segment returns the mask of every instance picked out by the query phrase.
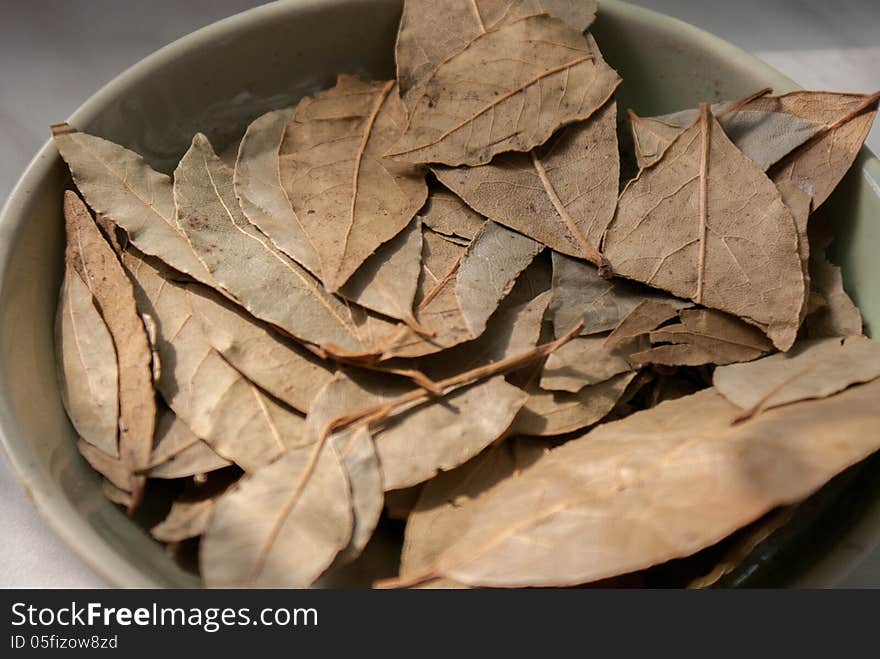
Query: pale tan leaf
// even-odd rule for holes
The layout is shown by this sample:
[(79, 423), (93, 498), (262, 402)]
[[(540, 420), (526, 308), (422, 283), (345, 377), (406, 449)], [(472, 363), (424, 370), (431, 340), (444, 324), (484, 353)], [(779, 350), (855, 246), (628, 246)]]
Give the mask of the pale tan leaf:
[(133, 478), (131, 469), (120, 458), (104, 452), (80, 438), (76, 444), (81, 454), (95, 471), (99, 473), (117, 488), (130, 494)]
[(759, 409), (767, 409), (806, 399), (828, 397), (854, 384), (868, 382), (880, 376), (880, 342), (859, 336), (851, 336), (844, 339), (832, 338), (798, 342), (788, 353), (779, 353), (745, 364), (735, 364), (715, 369), (713, 383), (720, 393), (737, 406), (751, 412)]
[(341, 75), (334, 87), (301, 100), (285, 131), (279, 157), (281, 182), (306, 235), (320, 258), (323, 284), (331, 291), (339, 289), (375, 250), (406, 227), (427, 198), (427, 186), (420, 168), (386, 158), (384, 154), (402, 132), (406, 121), (405, 110), (392, 83), (363, 81), (353, 76)]
[(131, 283), (111, 246), (104, 238), (83, 202), (71, 191), (66, 191), (64, 201), (64, 209), (67, 237), (67, 260), (90, 290), (114, 343), (118, 362), (119, 408), (119, 456), (121, 461), (132, 474), (130, 484), (122, 489), (132, 492), (135, 505), (140, 501), (145, 479), (133, 473), (148, 466), (152, 446), (157, 410), (151, 370), (151, 351), (144, 326), (138, 312)]
[(423, 224), (436, 232), (446, 235), (472, 240), (485, 221), (485, 218), (465, 204), (458, 196), (442, 189), (430, 191), (426, 206), (420, 212)]
[(785, 206), (775, 185), (726, 138), (717, 121), (704, 106), (704, 113), (667, 148), (662, 158), (631, 181), (621, 194), (616, 214), (604, 240), (605, 253), (616, 273), (737, 316), (762, 329), (780, 350), (787, 350), (795, 340), (805, 288), (799, 255), (797, 229), (791, 211)]
[(413, 305), (421, 272), (422, 231), (420, 219), (416, 218), (396, 236), (379, 247), (375, 253), (368, 257), (360, 267), (339, 290), (340, 295), (366, 308), (396, 319), (401, 320), (410, 325), (417, 325), (413, 313)]
[(545, 13), (560, 19), (579, 32), (585, 31), (594, 20), (596, 12), (596, 0), (571, 1), (567, 0), (476, 0), (465, 2), (454, 0), (406, 0), (397, 38), (396, 51), (397, 77), (403, 99), (409, 107), (418, 96), (419, 88), (428, 80), (435, 69), (452, 55), (465, 49), (473, 39), (487, 31), (529, 15)]
[(103, 452), (114, 456), (118, 456), (118, 374), (116, 353), (111, 335), (93, 303), (91, 293), (78, 274), (68, 264), (60, 294), (55, 326), (59, 387), (65, 409), (78, 435)]
[(304, 419), (292, 410), (276, 402), (238, 372), (208, 343), (197, 320), (189, 309), (185, 288), (165, 278), (156, 263), (129, 252), (124, 257), (126, 267), (136, 284), (136, 292), (139, 308), (154, 317), (159, 329), (158, 349), (164, 367), (156, 386), (169, 406), (191, 430), (221, 456), (237, 464), (247, 471), (253, 471), (284, 452), (288, 448), (304, 444)]
[(728, 364), (753, 360), (770, 351), (773, 347), (761, 331), (731, 316), (711, 309), (685, 309), (679, 312), (680, 322), (666, 326), (650, 333), (651, 344), (660, 344), (648, 350), (631, 354), (631, 359), (638, 363), (650, 363), (674, 366), (694, 366), (704, 364)]
[[(423, 229), (422, 271), (416, 296), (416, 318), (419, 324), (433, 331), (434, 336), (423, 336), (409, 328), (401, 328), (396, 337), (386, 348), (386, 357), (418, 357), (431, 354), (479, 337), (485, 328), (485, 323), (514, 285), (516, 278), (534, 259), (542, 246), (495, 223), (486, 223), (468, 248), (455, 244), (429, 229)], [(498, 253), (492, 253), (501, 243), (511, 249)], [(466, 302), (468, 306), (467, 317), (462, 305)]]
[(337, 555), (349, 542), (352, 531), (351, 501), (345, 472), (332, 446), (324, 444), (316, 456), (315, 446), (309, 445), (289, 450), (275, 461), (239, 481), (237, 485), (218, 500), (200, 545), (200, 567), (204, 583), (210, 587), (240, 587), (244, 586), (300, 588), (308, 587), (328, 568)]
[(160, 413), (156, 429), (156, 434), (149, 468), (146, 472), (147, 477), (170, 479), (188, 477), (206, 473), (229, 466), (231, 462), (218, 455), (209, 445), (194, 434), (191, 429), (170, 410), (166, 408)]
[[(336, 451), (341, 464), (346, 473), (352, 506), (353, 524), (351, 537), (348, 544), (340, 553), (336, 561), (336, 565), (354, 560), (363, 550), (376, 528), (384, 503), (384, 491), (381, 467), (370, 431), (364, 427), (353, 427), (330, 435), (328, 439)], [(359, 396), (354, 400), (350, 395), (349, 379), (343, 373), (339, 373), (324, 386), (315, 399), (306, 420), (306, 436), (311, 443), (320, 441), (327, 425), (336, 418), (352, 410), (362, 400)]]
[(534, 383), (527, 388), (528, 399), (511, 426), (510, 434), (518, 434), (540, 436), (549, 436), (567, 433), (589, 426), (599, 421), (609, 413), (623, 395), (629, 383), (635, 376), (635, 372), (624, 372), (596, 384), (585, 386), (575, 393), (563, 391), (544, 391)]
[[(451, 469), (471, 458), (504, 433), (527, 397), (525, 393), (506, 382), (501, 375), (454, 390), (440, 401), (433, 399), (415, 403), (397, 411), (371, 431), (382, 470), (384, 489), (389, 490), (408, 487), (432, 478), (439, 472)], [(398, 383), (373, 374), (360, 376), (355, 380), (346, 376), (335, 381), (333, 394), (350, 412), (390, 401), (411, 389), (411, 385)]]
[(808, 223), (811, 206), (811, 198), (809, 194), (798, 187), (790, 180), (783, 180), (776, 183), (783, 201), (792, 213), (797, 231), (798, 243), (798, 253), (800, 258), (802, 274), (804, 279), (804, 297), (798, 319), (802, 322), (808, 310), (811, 284), (810, 265), (810, 246), (808, 234)]
[(597, 384), (617, 375), (634, 369), (628, 358), (629, 354), (647, 348), (647, 339), (627, 343), (619, 349), (607, 346), (607, 335), (594, 335), (583, 337), (576, 337), (549, 356), (544, 366), (540, 380), (540, 388), (549, 391), (560, 391), (576, 393), (586, 386)]
[(482, 167), (433, 168), (437, 178), (481, 214), (520, 232), (561, 253), (591, 260), (607, 226), (613, 218), (618, 192), (619, 164), (616, 127), (616, 105), (612, 100), (588, 120), (566, 127), (530, 153), (507, 153), (499, 155)]
[(293, 116), (294, 108), (287, 108), (267, 113), (259, 117), (250, 124), (240, 144), (234, 170), (234, 190), (244, 215), (283, 252), (304, 268), (320, 279), (321, 275), (320, 258), (301, 221), (295, 212), (281, 184), (279, 157), (281, 145), (288, 124)]
[(677, 317), (679, 309), (674, 305), (664, 301), (653, 299), (646, 299), (640, 303), (629, 313), (604, 341), (604, 345), (610, 348), (619, 347), (630, 342), (634, 339), (649, 333), (667, 321)]
[(295, 409), (306, 413), (310, 403), (318, 392), (333, 376), (332, 367), (293, 343), (283, 339), (270, 328), (262, 325), (239, 310), (211, 290), (198, 285), (187, 285), (186, 300), (208, 343), (245, 377), (261, 388)]
[(818, 298), (818, 303), (815, 309), (809, 309), (803, 325), (805, 335), (810, 338), (820, 338), (834, 336), (857, 336), (863, 334), (863, 326), (861, 314), (844, 289), (841, 269), (826, 259), (824, 250), (812, 256), (810, 264), (811, 290)]
[(475, 501), (469, 527), (455, 545), (441, 555), (421, 578), (445, 577), (470, 585), (515, 587), (576, 585), (638, 570), (693, 553), (716, 542), (774, 508), (803, 500), (836, 474), (880, 448), (880, 418), (873, 407), (880, 394), (880, 380), (823, 399), (800, 402), (766, 412), (745, 423), (731, 424), (740, 411), (712, 388), (605, 425), (548, 453), (518, 478), (504, 481)]
[(174, 502), (168, 514), (161, 522), (150, 529), (150, 534), (157, 540), (168, 543), (177, 542), (200, 536), (204, 533), (209, 523), (217, 498), (206, 498), (192, 501), (186, 500)]
[(298, 264), (274, 247), (243, 215), (233, 192), (231, 171), (216, 155), (204, 134), (196, 134), (190, 149), (175, 170), (174, 194), (178, 223), (199, 256), (221, 287), (256, 317), (276, 325), (299, 339), (319, 345), (329, 345), (353, 353), (369, 352), (345, 303), (325, 291), (319, 282)]
[(544, 441), (525, 438), (515, 438), (498, 445), (491, 446), (479, 455), (454, 470), (440, 474), (425, 485), (415, 507), (408, 520), (401, 557), (400, 574), (404, 577), (421, 572), (430, 567), (442, 553), (456, 542), (469, 526), (473, 500), (496, 484), (510, 477), (515, 477), (544, 454), (548, 447)]
[(107, 216), (125, 230), (131, 241), (143, 252), (160, 258), (175, 269), (209, 285), (216, 285), (211, 276), (197, 257), (176, 223), (171, 181), (169, 177), (150, 168), (139, 155), (107, 140), (80, 132), (65, 124), (53, 127), (53, 139), (62, 157), (67, 163), (77, 187), (95, 212)]
[(134, 502), (131, 493), (116, 486), (109, 480), (105, 479), (102, 483), (102, 491), (105, 497), (111, 501), (127, 509), (131, 508)]
[(479, 337), (485, 329), (487, 321), (497, 307), (497, 302), (503, 299), (513, 287), (517, 278), (543, 248), (542, 244), (491, 221), (483, 225), (464, 254), (456, 276), (456, 292), (463, 318), (472, 337)]
[(678, 299), (653, 289), (620, 278), (606, 279), (600, 277), (596, 266), (553, 252), (553, 299), (550, 310), (556, 336), (560, 337), (578, 322), (583, 321), (582, 335), (588, 335), (612, 330), (645, 299), (668, 303), (678, 308), (693, 306), (690, 302)]
[(559, 127), (589, 117), (609, 99), (620, 81), (618, 74), (605, 63), (592, 37), (586, 37), (557, 19), (544, 14), (524, 17), (477, 36), (467, 47), (439, 64), (413, 101), (406, 131), (392, 149), (391, 155), (411, 162), (478, 165), (487, 163), (497, 154), (507, 151), (528, 151), (545, 142)]
[(633, 144), (637, 163), (640, 169), (646, 168), (660, 159), (664, 151), (675, 138), (693, 118), (682, 126), (667, 123), (660, 118), (652, 117), (639, 117), (631, 108), (628, 112), (633, 140)]

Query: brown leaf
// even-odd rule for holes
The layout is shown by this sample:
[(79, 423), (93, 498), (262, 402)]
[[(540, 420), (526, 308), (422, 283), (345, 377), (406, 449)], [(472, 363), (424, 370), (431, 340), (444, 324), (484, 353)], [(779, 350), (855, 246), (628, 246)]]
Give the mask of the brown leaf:
[(767, 409), (806, 399), (828, 397), (854, 384), (868, 382), (880, 376), (880, 343), (866, 337), (852, 336), (844, 339), (830, 338), (799, 342), (787, 353), (778, 353), (747, 364), (735, 364), (715, 369), (713, 383), (720, 393), (737, 406), (752, 414), (758, 409)]
[(530, 237), (560, 253), (587, 259), (597, 265), (603, 265), (596, 249), (606, 228), (613, 218), (618, 192), (619, 164), (616, 127), (616, 105), (612, 100), (587, 120), (566, 127), (541, 146), (528, 153), (502, 153), (482, 167), (433, 168), (437, 178), (478, 212)]
[(170, 410), (166, 408), (160, 413), (156, 428), (156, 434), (149, 468), (146, 472), (147, 477), (170, 479), (188, 477), (206, 473), (229, 466), (231, 462), (221, 457), (205, 442), (193, 433), (191, 429)]
[(279, 156), (281, 183), (306, 235), (320, 258), (322, 282), (332, 292), (340, 288), (379, 245), (391, 239), (407, 226), (428, 196), (423, 171), (419, 168), (389, 159), (383, 155), (400, 135), (406, 121), (404, 108), (392, 82), (365, 82), (353, 76), (341, 75), (334, 87), (301, 100), (283, 136)]
[(759, 330), (733, 317), (711, 309), (685, 309), (679, 312), (680, 322), (649, 333), (651, 344), (663, 344), (644, 351), (631, 354), (631, 359), (642, 364), (652, 363), (673, 366), (694, 366), (704, 364), (728, 364), (753, 360), (772, 350), (771, 344)]
[(471, 460), (454, 470), (440, 474), (426, 484), (408, 521), (401, 558), (400, 573), (403, 577), (419, 573), (430, 567), (440, 555), (457, 541), (469, 526), (473, 501), (498, 483), (517, 475), (539, 459), (547, 449), (547, 442), (526, 438), (515, 438), (498, 445), (493, 445)]
[(433, 331), (433, 336), (425, 337), (408, 328), (402, 328), (396, 338), (386, 349), (387, 356), (400, 357), (417, 357), (433, 353), (479, 337), (484, 330), (487, 320), (512, 288), (518, 275), (527, 268), (542, 247), (533, 241), (495, 223), (486, 222), (467, 249), (426, 228), (423, 233), (422, 272), (416, 297), (416, 318), (421, 325)]
[(80, 439), (77, 443), (77, 447), (82, 455), (91, 466), (117, 488), (131, 494), (132, 483), (134, 479), (131, 468), (118, 457), (104, 452), (84, 440)]
[(417, 217), (399, 234), (379, 247), (360, 267), (339, 290), (340, 295), (366, 308), (403, 321), (417, 332), (426, 332), (417, 323), (413, 314), (413, 305), (421, 270), (422, 236), (421, 222)]
[(197, 500), (189, 500), (175, 501), (168, 514), (161, 522), (150, 529), (150, 534), (157, 540), (168, 543), (177, 542), (201, 536), (205, 531), (210, 521), (217, 497), (218, 496)]
[(820, 338), (834, 336), (857, 336), (863, 334), (863, 327), (861, 313), (844, 289), (841, 269), (826, 259), (824, 249), (811, 257), (810, 264), (811, 292), (818, 298), (816, 308), (809, 309), (803, 324), (804, 333), (809, 338)]
[(304, 419), (290, 409), (276, 402), (238, 372), (207, 342), (198, 321), (189, 309), (186, 288), (166, 279), (156, 263), (127, 251), (124, 258), (125, 265), (136, 285), (136, 294), (140, 309), (154, 318), (159, 328), (158, 350), (164, 367), (156, 386), (169, 406), (191, 430), (221, 456), (237, 464), (247, 471), (254, 471), (291, 447), (301, 446), (303, 440)]
[(92, 294), (75, 270), (68, 264), (60, 294), (55, 327), (58, 374), (61, 397), (66, 411), (78, 435), (104, 453), (118, 457), (118, 380), (117, 357), (112, 338), (93, 301)]
[(665, 301), (653, 299), (646, 299), (640, 303), (626, 316), (604, 341), (604, 345), (609, 348), (620, 347), (631, 342), (635, 339), (650, 332), (666, 322), (678, 316), (679, 308)]
[(234, 190), (242, 211), (249, 221), (271, 240), (276, 247), (318, 278), (322, 275), (320, 258), (306, 231), (305, 226), (294, 210), (281, 183), (280, 149), (288, 125), (294, 114), (294, 108), (287, 108), (266, 113), (250, 123), (240, 145), (234, 169)]
[(573, 3), (567, 0), (475, 0), (469, 4), (450, 0), (406, 0), (397, 38), (396, 51), (397, 77), (403, 99), (408, 107), (418, 99), (420, 89), (438, 66), (451, 56), (464, 50), (474, 38), (488, 31), (530, 15), (545, 13), (560, 19), (579, 32), (585, 31), (594, 20), (596, 12), (596, 0), (586, 0)]
[(496, 154), (508, 151), (528, 151), (545, 142), (558, 128), (578, 120), (587, 119), (609, 99), (621, 80), (616, 72), (605, 63), (592, 37), (587, 38), (561, 21), (546, 15), (532, 15), (500, 26), (474, 38), (465, 49), (440, 63), (413, 101), (406, 131), (394, 146), (390, 155), (410, 162), (479, 165), (489, 162)]
[(395, 582), (400, 585), (433, 577), (445, 577), (473, 586), (570, 586), (626, 573), (691, 554), (714, 543), (776, 507), (803, 500), (833, 476), (880, 448), (880, 419), (872, 407), (880, 394), (880, 380), (821, 400), (796, 403), (766, 412), (746, 423), (731, 425), (739, 410), (714, 390), (707, 390), (603, 426), (550, 452), (517, 479), (508, 479), (475, 502), (470, 525), (456, 543), (419, 576)]
[(152, 170), (139, 155), (107, 140), (80, 132), (66, 124), (53, 127), (53, 139), (62, 157), (67, 163), (77, 187), (95, 212), (109, 217), (127, 232), (130, 240), (143, 252), (160, 258), (175, 269), (209, 285), (215, 286), (213, 279), (196, 255), (177, 225), (170, 177)]
[(290, 449), (276, 460), (247, 476), (217, 501), (200, 545), (200, 569), (207, 587), (271, 587), (304, 588), (312, 584), (331, 564), (340, 550), (348, 544), (352, 531), (351, 501), (345, 472), (332, 445), (325, 444), (316, 455), (312, 445)]
[(441, 189), (437, 189), (430, 192), (426, 206), (420, 212), (420, 216), (424, 225), (436, 232), (448, 236), (459, 237), (471, 241), (485, 222), (485, 218), (470, 208), (456, 195)]
[(103, 237), (85, 205), (72, 191), (65, 192), (64, 209), (67, 234), (67, 260), (91, 291), (96, 307), (100, 312), (113, 340), (118, 361), (119, 407), (119, 458), (132, 475), (128, 487), (115, 483), (132, 494), (135, 506), (139, 502), (143, 492), (144, 478), (133, 474), (148, 466), (151, 452), (157, 411), (151, 371), (151, 351), (144, 326), (137, 309), (132, 286), (114, 251)]
[[(521, 390), (507, 383), (500, 374), (489, 379), (459, 388), (437, 400), (416, 401), (394, 412), (372, 431), (376, 449), (382, 469), (384, 489), (388, 490), (408, 487), (432, 478), (439, 472), (454, 468), (478, 453), (505, 432), (527, 396)], [(411, 390), (411, 385), (390, 382), (386, 377), (371, 376), (338, 379), (334, 395), (348, 407), (348, 412), (384, 404)]]
[[(878, 95), (846, 94), (827, 92), (798, 91), (778, 96), (759, 96), (742, 105), (730, 101), (714, 105), (712, 109), (729, 139), (777, 183), (787, 179), (812, 196), (812, 209), (821, 205), (838, 184), (850, 167), (867, 135), (876, 114)], [(640, 166), (645, 167), (655, 161), (680, 131), (695, 120), (699, 111), (694, 109), (643, 120), (631, 113), (633, 132)]]
[(619, 349), (608, 347), (606, 334), (575, 338), (548, 357), (540, 377), (540, 388), (546, 391), (562, 391), (576, 393), (586, 386), (593, 385), (603, 382), (618, 374), (634, 370), (634, 365), (628, 360), (629, 354), (647, 348), (647, 340), (636, 341), (624, 345)]
[(102, 481), (102, 491), (105, 497), (112, 502), (129, 509), (133, 506), (134, 502), (131, 493), (119, 488), (110, 481), (106, 479)]
[(535, 384), (527, 387), (528, 398), (511, 426), (509, 434), (518, 434), (540, 436), (549, 436), (563, 434), (587, 427), (601, 420), (612, 410), (624, 393), (629, 383), (635, 376), (635, 372), (626, 372), (611, 377), (599, 383), (585, 386), (575, 393), (563, 391), (545, 391)]
[(704, 104), (700, 117), (674, 140), (661, 159), (628, 184), (621, 195), (614, 220), (605, 236), (604, 251), (616, 273), (691, 299), (700, 304), (731, 313), (762, 329), (780, 350), (787, 350), (795, 340), (805, 289), (799, 254), (796, 222), (773, 183), (730, 142)]
[(299, 339), (319, 345), (329, 345), (353, 353), (370, 352), (371, 347), (365, 344), (362, 334), (345, 303), (325, 291), (319, 282), (295, 262), (275, 248), (241, 213), (232, 189), (232, 172), (216, 155), (204, 134), (197, 134), (175, 172), (174, 192), (178, 222), (198, 255), (223, 289), (255, 316), (279, 327)]
[(618, 278), (610, 279), (600, 278), (596, 266), (553, 252), (553, 299), (550, 310), (556, 336), (561, 336), (579, 321), (584, 323), (582, 334), (587, 335), (612, 330), (644, 300), (653, 300), (670, 304), (678, 308), (693, 306), (690, 302), (674, 298), (666, 294), (639, 284)]
[[(343, 430), (329, 436), (329, 442), (337, 452), (340, 463), (346, 472), (352, 506), (353, 526), (351, 537), (348, 544), (337, 557), (336, 564), (348, 562), (356, 558), (363, 550), (376, 528), (384, 503), (384, 491), (381, 467), (373, 439), (368, 428), (356, 427)], [(319, 442), (328, 423), (351, 410), (354, 403), (347, 394), (350, 390), (348, 377), (340, 372), (324, 386), (317, 396), (306, 420), (306, 434), (310, 442)]]
[(333, 376), (332, 367), (291, 342), (284, 340), (271, 329), (260, 324), (209, 289), (194, 284), (186, 286), (185, 299), (207, 342), (237, 370), (256, 385), (293, 408), (302, 412), (308, 411), (309, 405), (318, 392)]

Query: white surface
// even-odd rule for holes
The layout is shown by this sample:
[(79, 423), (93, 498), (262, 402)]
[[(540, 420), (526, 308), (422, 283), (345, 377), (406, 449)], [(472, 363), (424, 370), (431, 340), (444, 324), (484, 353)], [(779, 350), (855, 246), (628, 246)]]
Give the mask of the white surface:
[[(48, 125), (62, 120), (109, 79), (157, 48), (199, 27), (260, 3), (252, 0), (154, 0), (21, 0), (0, 5), (0, 126), (0, 198), (4, 200), (28, 162), (48, 136)], [(675, 16), (723, 37), (758, 56), (807, 88), (840, 91), (872, 92), (880, 89), (880, 9), (875, 0), (844, 0), (832, 3), (822, 0), (645, 0), (635, 3)], [(4, 466), (0, 464), (0, 524), (5, 559), (0, 563), (0, 587), (99, 587), (107, 585), (85, 565), (47, 528)], [(856, 571), (847, 582), (851, 585), (880, 585), (880, 556)], [(880, 154), (880, 126), (875, 126), (867, 143)]]

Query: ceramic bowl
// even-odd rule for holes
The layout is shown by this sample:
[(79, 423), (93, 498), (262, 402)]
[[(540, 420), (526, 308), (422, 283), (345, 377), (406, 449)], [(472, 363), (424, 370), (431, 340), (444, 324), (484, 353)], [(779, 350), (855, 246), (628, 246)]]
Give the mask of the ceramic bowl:
[[(393, 76), (394, 41), (401, 7), (400, 0), (290, 0), (262, 6), (206, 27), (171, 44), (127, 70), (93, 96), (68, 119), (72, 125), (124, 145), (144, 155), (152, 166), (170, 173), (196, 131), (204, 131), (219, 149), (235, 142), (251, 119), (270, 109), (290, 105), (303, 95), (332, 84), (340, 71), (384, 80)], [(53, 343), (53, 321), (62, 273), (63, 224), (60, 205), (68, 174), (52, 144), (46, 144), (28, 167), (2, 211), (0, 222), (0, 431), (7, 461), (47, 522), (81, 557), (112, 584), (127, 587), (182, 587), (198, 585), (197, 577), (178, 566), (136, 523), (103, 497), (99, 478), (77, 454), (72, 430), (59, 400)], [(748, 54), (711, 35), (679, 21), (620, 2), (604, 0), (593, 31), (608, 61), (625, 79), (619, 91), (620, 107), (633, 107), (641, 116), (670, 111), (706, 100), (737, 98), (769, 85), (781, 92), (797, 88), (792, 81)], [(846, 284), (871, 326), (880, 322), (880, 163), (865, 150), (826, 208), (838, 226), (838, 239), (831, 255), (844, 267)], [(811, 558), (795, 578), (797, 584), (826, 585), (837, 582), (878, 543), (880, 511), (873, 496), (860, 495), (861, 515), (833, 535), (840, 540)]]

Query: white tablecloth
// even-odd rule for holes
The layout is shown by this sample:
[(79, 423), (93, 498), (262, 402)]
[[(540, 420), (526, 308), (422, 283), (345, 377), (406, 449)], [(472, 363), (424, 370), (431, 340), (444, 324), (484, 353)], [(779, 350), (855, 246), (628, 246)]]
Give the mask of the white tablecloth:
[[(129, 0), (32, 0), (3, 3), (0, 25), (0, 126), (0, 200), (5, 198), (30, 159), (48, 136), (48, 125), (63, 120), (90, 95), (119, 72), (161, 46), (201, 26), (260, 3), (252, 0), (152, 0), (146, 3)], [(692, 23), (729, 40), (767, 61), (807, 88), (867, 92), (880, 90), (880, 11), (875, 0), (847, 0), (831, 3), (821, 0), (737, 0), (643, 0), (637, 3)], [(0, 587), (99, 587), (107, 585), (77, 558), (46, 526), (4, 465), (0, 462), (0, 529), (5, 557), (0, 563)], [(880, 585), (880, 554), (857, 570), (847, 582), (851, 585)], [(875, 126), (867, 143), (880, 154), (880, 126)]]

